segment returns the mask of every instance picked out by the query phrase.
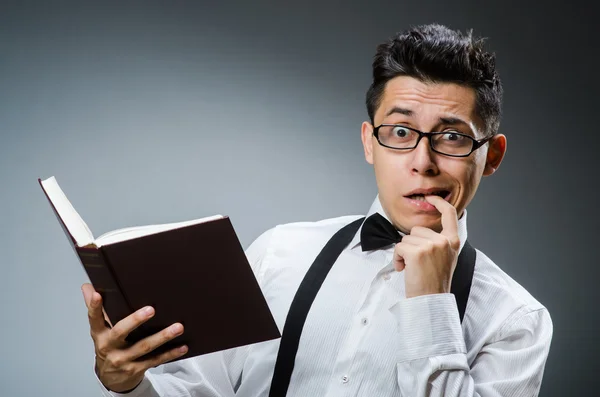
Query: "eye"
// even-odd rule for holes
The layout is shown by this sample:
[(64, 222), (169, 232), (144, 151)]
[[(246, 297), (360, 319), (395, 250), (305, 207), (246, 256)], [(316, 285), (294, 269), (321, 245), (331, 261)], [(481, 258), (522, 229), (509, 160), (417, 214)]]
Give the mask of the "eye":
[(412, 131), (405, 127), (401, 126), (394, 126), (392, 130), (392, 135), (395, 137), (401, 138), (405, 138), (411, 135)]
[(448, 141), (460, 142), (468, 140), (468, 138), (463, 135), (462, 134), (455, 131), (449, 131), (445, 133), (441, 136), (442, 141), (443, 140)]

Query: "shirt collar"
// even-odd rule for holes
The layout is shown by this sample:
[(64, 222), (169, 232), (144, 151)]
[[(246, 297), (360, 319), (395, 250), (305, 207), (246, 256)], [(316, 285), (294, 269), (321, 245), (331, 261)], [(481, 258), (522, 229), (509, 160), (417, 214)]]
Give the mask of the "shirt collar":
[[(462, 216), (458, 221), (458, 233), (460, 241), (460, 249), (461, 251), (467, 239), (467, 210), (465, 209)], [(377, 195), (369, 210), (366, 215), (365, 219), (371, 215), (377, 212), (384, 217), (389, 221), (391, 221), (383, 208), (379, 199), (379, 195)], [(353, 250), (356, 249), (360, 249), (360, 240), (362, 225), (361, 225), (348, 247)], [(403, 236), (406, 234), (401, 232), (399, 233)], [(392, 247), (388, 249), (392, 249)]]

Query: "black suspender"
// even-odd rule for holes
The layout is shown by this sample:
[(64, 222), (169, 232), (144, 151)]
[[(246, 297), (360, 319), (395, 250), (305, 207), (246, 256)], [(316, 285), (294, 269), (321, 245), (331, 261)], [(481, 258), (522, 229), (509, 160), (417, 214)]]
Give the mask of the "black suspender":
[[(343, 250), (351, 241), (365, 218), (361, 218), (345, 226), (335, 233), (316, 258), (303, 279), (295, 295), (287, 315), (281, 339), (270, 389), (269, 397), (285, 397), (293, 371), (296, 355), (303, 327), (310, 308), (320, 288), (333, 265)], [(476, 256), (476, 251), (467, 241), (464, 246), (459, 256), (457, 266), (454, 273), (450, 292), (455, 295), (460, 316), (461, 323), (464, 315), (472, 281)]]
[(465, 313), (471, 287), (472, 283), (476, 258), (476, 252), (467, 239), (459, 255), (456, 268), (452, 278), (451, 289), (451, 293), (455, 295), (461, 323), (462, 323)]
[(308, 270), (297, 291), (288, 312), (282, 335), (269, 395), (269, 397), (284, 397), (287, 392), (293, 369), (302, 330), (309, 310), (322, 284), (331, 268), (342, 251), (348, 245), (365, 218), (361, 218), (340, 229), (327, 243)]

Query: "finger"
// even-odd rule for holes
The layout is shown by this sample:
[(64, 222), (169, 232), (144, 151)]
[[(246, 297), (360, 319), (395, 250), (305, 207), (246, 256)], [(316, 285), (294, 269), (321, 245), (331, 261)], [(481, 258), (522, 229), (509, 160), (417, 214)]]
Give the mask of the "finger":
[(91, 330), (93, 334), (98, 333), (103, 331), (107, 328), (104, 323), (104, 318), (102, 304), (102, 298), (100, 294), (94, 291), (92, 286), (88, 284), (89, 285), (85, 287), (85, 291), (82, 286), (84, 297), (88, 296), (86, 303), (88, 310), (88, 318)]
[(163, 364), (182, 356), (188, 352), (188, 347), (185, 345), (181, 345), (183, 346), (176, 347), (170, 350), (160, 354), (155, 357), (150, 358), (141, 362), (140, 364), (145, 370), (156, 367)]
[[(402, 243), (408, 244), (410, 245), (419, 247), (426, 246), (430, 245), (433, 242), (428, 238), (427, 238), (419, 236), (415, 236), (411, 234), (412, 235), (407, 235), (402, 238)], [(438, 237), (436, 232), (432, 232), (435, 233), (437, 237)]]
[(137, 342), (127, 350), (127, 356), (128, 360), (132, 361), (149, 353), (166, 343), (182, 334), (184, 330), (183, 325), (179, 323), (175, 323), (159, 332), (153, 335), (147, 337)]
[(405, 243), (403, 241), (395, 245), (393, 258), (393, 262), (396, 269), (400, 271), (399, 267), (404, 268), (407, 262), (410, 262), (410, 259), (418, 249), (418, 246), (413, 245)]
[(458, 240), (458, 220), (456, 210), (453, 206), (442, 198), (438, 196), (432, 195), (425, 196), (425, 200), (432, 204), (441, 214), (441, 218), (442, 230), (441, 234), (453, 240)]
[(119, 341), (123, 342), (128, 335), (134, 330), (154, 316), (155, 312), (151, 306), (147, 306), (143, 308), (126, 317), (120, 321), (112, 327), (110, 337), (113, 342)]
[(87, 307), (89, 307), (89, 303), (92, 295), (95, 290), (91, 283), (84, 283), (81, 287), (81, 288), (86, 306)]
[[(83, 293), (85, 303), (87, 308), (89, 309), (92, 298), (94, 296), (95, 290), (92, 284), (88, 283), (84, 283), (81, 288)], [(108, 318), (106, 312), (105, 312), (103, 307), (102, 306), (102, 310), (105, 320), (109, 319)]]
[(431, 240), (435, 241), (437, 237), (438, 238), (439, 238), (439, 234), (433, 230), (429, 228), (420, 226), (414, 226), (410, 231), (410, 236), (425, 238)]
[(140, 363), (143, 367), (145, 371), (146, 370), (160, 365), (182, 356), (187, 353), (188, 349), (187, 345), (182, 345), (184, 346), (177, 347), (168, 351), (146, 360)]
[(411, 233), (407, 236), (403, 236), (403, 241), (408, 237), (407, 242), (413, 245), (417, 245), (429, 248), (427, 249), (433, 248), (432, 245), (438, 245), (442, 246), (446, 244), (452, 244), (453, 240), (457, 242), (456, 244), (460, 244), (458, 237), (454, 240), (431, 229), (423, 227), (417, 226), (411, 229)]
[(400, 272), (404, 270), (405, 268), (405, 263), (403, 258), (397, 258), (393, 263), (396, 270), (396, 271)]

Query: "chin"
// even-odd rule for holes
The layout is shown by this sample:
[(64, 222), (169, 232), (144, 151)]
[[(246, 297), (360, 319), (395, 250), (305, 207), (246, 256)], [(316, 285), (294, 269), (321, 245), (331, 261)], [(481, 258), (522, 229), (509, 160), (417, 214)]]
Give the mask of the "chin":
[(399, 230), (407, 234), (409, 234), (412, 228), (417, 226), (431, 229), (439, 233), (442, 229), (441, 222), (441, 218), (439, 214), (435, 215), (423, 214), (415, 214), (403, 217), (399, 217), (398, 222), (394, 222)]

